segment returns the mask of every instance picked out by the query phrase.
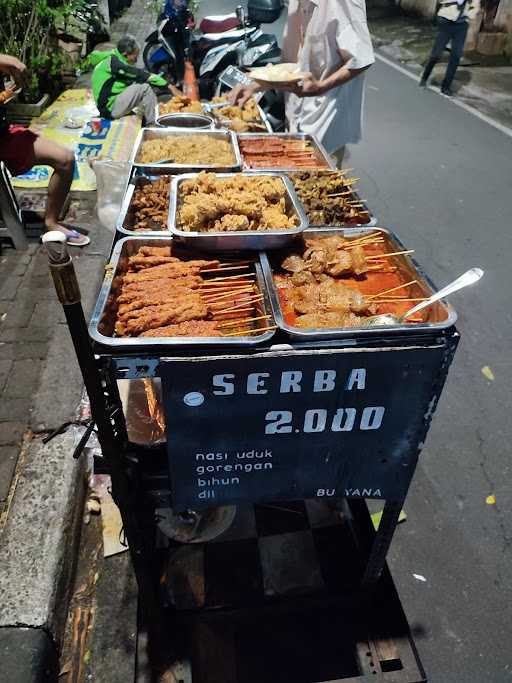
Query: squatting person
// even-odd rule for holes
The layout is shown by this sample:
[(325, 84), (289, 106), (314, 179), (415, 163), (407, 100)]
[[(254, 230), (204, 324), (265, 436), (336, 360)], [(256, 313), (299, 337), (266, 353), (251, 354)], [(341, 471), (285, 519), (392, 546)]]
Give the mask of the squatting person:
[(137, 61), (140, 50), (138, 43), (133, 37), (126, 35), (120, 39), (116, 49), (109, 51), (93, 51), (89, 57), (89, 63), (95, 67), (92, 76), (92, 88), (95, 101), (101, 117), (109, 119), (118, 119), (130, 113), (135, 109), (142, 109), (145, 125), (152, 125), (155, 121), (155, 111), (157, 100), (153, 87), (165, 87), (175, 95), (175, 86), (168, 84), (163, 77), (133, 66)]
[[(292, 132), (302, 132), (316, 135), (329, 153), (333, 155), (341, 166), (346, 143), (357, 143), (361, 139), (364, 87), (363, 73), (374, 63), (374, 55), (366, 17), (365, 0), (289, 0), (287, 24), (284, 31), (282, 57), (283, 62), (298, 63), (300, 70), (308, 75), (296, 85), (287, 87), (286, 100), (286, 114), (288, 129)], [(237, 87), (232, 94), (233, 101), (243, 104), (250, 95), (263, 88), (255, 84), (249, 87)]]
[[(44, 221), (47, 230), (58, 230), (65, 233), (68, 245), (82, 247), (90, 242), (90, 238), (71, 227), (62, 223), (59, 219), (73, 179), (75, 161), (73, 151), (39, 135), (26, 127), (17, 125), (8, 125), (5, 113), (0, 106), (0, 160), (3, 161), (12, 175), (19, 175), (28, 171), (35, 165), (46, 165), (54, 169), (48, 185), (47, 201)], [(10, 55), (0, 54), (0, 74), (4, 74), (13, 79), (18, 86), (22, 87), (27, 67), (18, 59)], [(0, 89), (3, 89), (3, 80), (0, 76)]]
[(440, 0), (440, 6), (437, 13), (438, 33), (430, 55), (420, 80), (420, 86), (425, 87), (434, 67), (441, 57), (445, 48), (451, 42), (451, 51), (449, 61), (441, 87), (441, 92), (447, 96), (454, 96), (451, 87), (463, 52), (470, 20), (478, 14), (480, 7), (480, 0)]

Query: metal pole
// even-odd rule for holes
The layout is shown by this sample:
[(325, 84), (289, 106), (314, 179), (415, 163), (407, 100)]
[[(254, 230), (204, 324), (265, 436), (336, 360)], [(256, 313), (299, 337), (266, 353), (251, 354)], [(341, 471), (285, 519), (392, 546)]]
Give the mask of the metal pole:
[(141, 606), (147, 625), (154, 633), (153, 644), (158, 647), (162, 623), (162, 612), (158, 599), (158, 594), (152, 579), (149, 559), (144, 552), (144, 528), (138, 518), (136, 481), (130, 477), (123, 461), (123, 455), (126, 450), (126, 432), (117, 434), (108, 411), (105, 392), (89, 339), (88, 330), (81, 303), (81, 294), (72, 260), (68, 253), (64, 233), (57, 231), (50, 231), (43, 236), (43, 243), (47, 250), (50, 268), (56, 291), (64, 310), (69, 330), (90, 402), (92, 418), (97, 427), (98, 437), (102, 452), (110, 471), (112, 486), (112, 496), (119, 508), (138, 584)]

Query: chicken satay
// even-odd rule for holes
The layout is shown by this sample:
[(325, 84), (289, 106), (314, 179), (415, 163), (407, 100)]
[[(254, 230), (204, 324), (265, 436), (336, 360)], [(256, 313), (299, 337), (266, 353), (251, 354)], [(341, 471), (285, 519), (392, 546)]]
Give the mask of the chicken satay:
[(138, 256), (138, 255), (130, 257), (128, 261), (130, 270), (137, 271), (159, 265), (162, 265), (168, 263), (176, 263), (180, 262), (180, 259), (171, 256), (149, 255)]
[(118, 310), (118, 319), (127, 319), (130, 317), (135, 317), (135, 312), (148, 306), (155, 306), (175, 303), (183, 301), (183, 297), (187, 297), (187, 301), (196, 300), (201, 301), (200, 297), (197, 290), (185, 289), (180, 289), (176, 290), (166, 290), (161, 292), (143, 293), (141, 297), (136, 297), (125, 303), (120, 304)]
[(200, 320), (192, 320), (173, 325), (168, 325), (146, 331), (140, 336), (147, 337), (170, 337), (181, 336), (200, 337), (219, 336), (219, 331), (217, 327), (218, 321)]
[(193, 302), (189, 303), (185, 301), (181, 304), (175, 305), (150, 306), (145, 308), (140, 316), (126, 322), (126, 332), (131, 335), (138, 335), (149, 330), (171, 324), (181, 323), (190, 320), (207, 318), (208, 308), (205, 304)]
[(169, 257), (173, 255), (172, 254), (171, 246), (158, 247), (148, 246), (143, 246), (139, 248), (138, 253), (139, 256), (165, 256)]
[(135, 273), (127, 273), (124, 277), (124, 282), (127, 283), (156, 280), (163, 277), (176, 278), (193, 275), (198, 275), (202, 269), (209, 268), (217, 268), (219, 265), (219, 261), (213, 260), (191, 260), (186, 262), (168, 263), (141, 270)]

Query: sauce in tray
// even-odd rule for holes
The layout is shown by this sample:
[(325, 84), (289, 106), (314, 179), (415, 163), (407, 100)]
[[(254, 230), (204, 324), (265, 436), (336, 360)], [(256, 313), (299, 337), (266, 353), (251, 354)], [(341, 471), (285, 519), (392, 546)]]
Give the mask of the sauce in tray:
[[(380, 304), (378, 298), (372, 298), (371, 302), (376, 305), (375, 314), (390, 313), (399, 316), (413, 307), (418, 301), (410, 300), (424, 298), (426, 294), (422, 286), (418, 283), (405, 285), (413, 280), (414, 276), (399, 266), (404, 264), (402, 256), (386, 258), (381, 270), (366, 273), (360, 276), (352, 275), (341, 277), (331, 278), (332, 286), (349, 287), (368, 297), (399, 287), (389, 294), (381, 297), (384, 301)], [(297, 319), (300, 315), (295, 311), (290, 291), (295, 288), (291, 280), (291, 273), (287, 273), (278, 267), (273, 276), (280, 303), (284, 321), (289, 326), (298, 328)], [(364, 246), (364, 254), (368, 257), (389, 253), (394, 251), (387, 241), (383, 244), (369, 244)], [(408, 323), (419, 323), (428, 321), (431, 310), (427, 309), (416, 314), (407, 320)], [(385, 301), (392, 298), (396, 299), (400, 297), (410, 297), (401, 301)], [(344, 327), (340, 317), (340, 328)]]

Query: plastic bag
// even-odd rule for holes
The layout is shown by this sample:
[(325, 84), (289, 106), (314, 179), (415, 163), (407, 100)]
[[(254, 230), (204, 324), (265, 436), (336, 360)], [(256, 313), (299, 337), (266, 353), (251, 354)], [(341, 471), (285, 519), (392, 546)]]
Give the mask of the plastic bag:
[(111, 231), (115, 232), (116, 227), (129, 176), (130, 166), (129, 162), (115, 162), (109, 159), (100, 159), (94, 161), (91, 165), (96, 175), (97, 185), (97, 215), (99, 220), (102, 225)]

